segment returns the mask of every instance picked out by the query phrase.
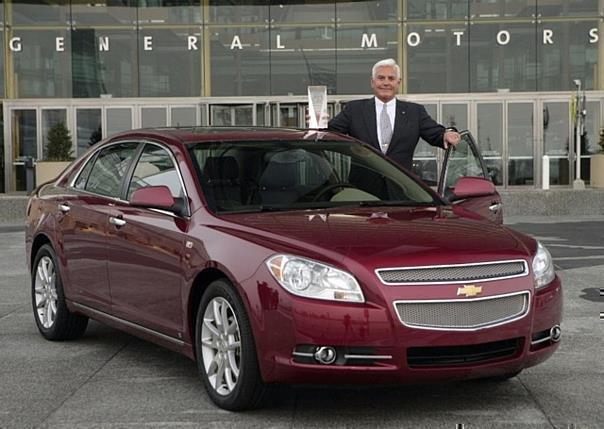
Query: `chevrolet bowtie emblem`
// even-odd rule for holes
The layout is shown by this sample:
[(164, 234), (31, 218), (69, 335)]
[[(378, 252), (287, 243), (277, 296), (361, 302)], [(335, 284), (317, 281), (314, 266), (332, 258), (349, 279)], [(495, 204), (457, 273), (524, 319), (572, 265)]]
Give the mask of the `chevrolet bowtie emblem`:
[(477, 295), (481, 293), (482, 292), (482, 288), (481, 286), (469, 285), (465, 285), (462, 287), (457, 289), (457, 296), (464, 295), (467, 297), (472, 297)]

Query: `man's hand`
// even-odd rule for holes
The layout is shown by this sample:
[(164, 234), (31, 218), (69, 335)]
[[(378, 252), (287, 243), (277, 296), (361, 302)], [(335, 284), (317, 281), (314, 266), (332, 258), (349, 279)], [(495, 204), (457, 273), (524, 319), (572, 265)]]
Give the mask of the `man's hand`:
[(460, 135), (459, 133), (455, 131), (450, 130), (445, 132), (443, 136), (444, 150), (448, 149), (449, 145), (453, 145), (454, 146), (458, 145), (461, 139)]

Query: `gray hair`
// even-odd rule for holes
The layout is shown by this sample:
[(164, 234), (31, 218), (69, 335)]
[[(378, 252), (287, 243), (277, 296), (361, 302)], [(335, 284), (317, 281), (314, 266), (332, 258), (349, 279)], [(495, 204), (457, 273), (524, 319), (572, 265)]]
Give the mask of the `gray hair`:
[(377, 70), (382, 67), (393, 67), (395, 70), (397, 79), (400, 79), (400, 68), (394, 59), (390, 58), (382, 60), (381, 60), (374, 64), (372, 68), (372, 78), (375, 78), (377, 74)]

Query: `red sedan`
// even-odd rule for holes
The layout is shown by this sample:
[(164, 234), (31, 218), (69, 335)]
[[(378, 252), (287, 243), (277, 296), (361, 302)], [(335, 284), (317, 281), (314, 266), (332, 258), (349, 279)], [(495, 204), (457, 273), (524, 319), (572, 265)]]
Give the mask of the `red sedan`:
[(49, 340), (68, 340), (84, 335), (89, 317), (175, 350), (195, 360), (209, 396), (220, 407), (235, 410), (257, 406), (268, 386), (277, 383), (395, 383), (487, 377), (501, 381), (550, 357), (559, 344), (562, 309), (561, 285), (548, 252), (538, 241), (501, 225), (501, 203), (470, 135), (445, 159), (438, 193), (367, 145), (339, 134), (300, 130), (215, 128), (141, 130), (123, 133), (94, 146), (53, 182), (40, 186), (30, 200), (27, 211), (26, 245), (32, 275), (31, 294), (36, 323), (42, 335)]

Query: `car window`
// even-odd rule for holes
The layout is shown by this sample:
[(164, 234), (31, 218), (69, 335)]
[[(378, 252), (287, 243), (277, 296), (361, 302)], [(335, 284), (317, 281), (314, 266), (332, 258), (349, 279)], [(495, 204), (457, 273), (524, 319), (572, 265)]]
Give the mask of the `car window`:
[(445, 182), (445, 187), (448, 188), (453, 187), (460, 177), (484, 177), (484, 172), (480, 162), (479, 155), (474, 151), (474, 147), (470, 143), (468, 134), (463, 134), (460, 143), (451, 150), (448, 161)]
[(81, 171), (75, 183), (75, 188), (83, 190), (84, 188), (85, 190), (87, 180), (91, 170), (94, 164), (95, 156), (92, 156), (87, 162), (83, 169)]
[(146, 144), (136, 166), (128, 188), (127, 198), (129, 200), (134, 191), (143, 187), (165, 185), (170, 189), (173, 197), (180, 198), (184, 196), (184, 191), (176, 168), (169, 153), (164, 149), (156, 145), (150, 144)]
[(85, 186), (85, 190), (94, 193), (106, 196), (119, 197), (122, 180), (128, 169), (134, 157), (138, 144), (136, 143), (120, 143), (108, 147), (100, 152), (93, 166)]

